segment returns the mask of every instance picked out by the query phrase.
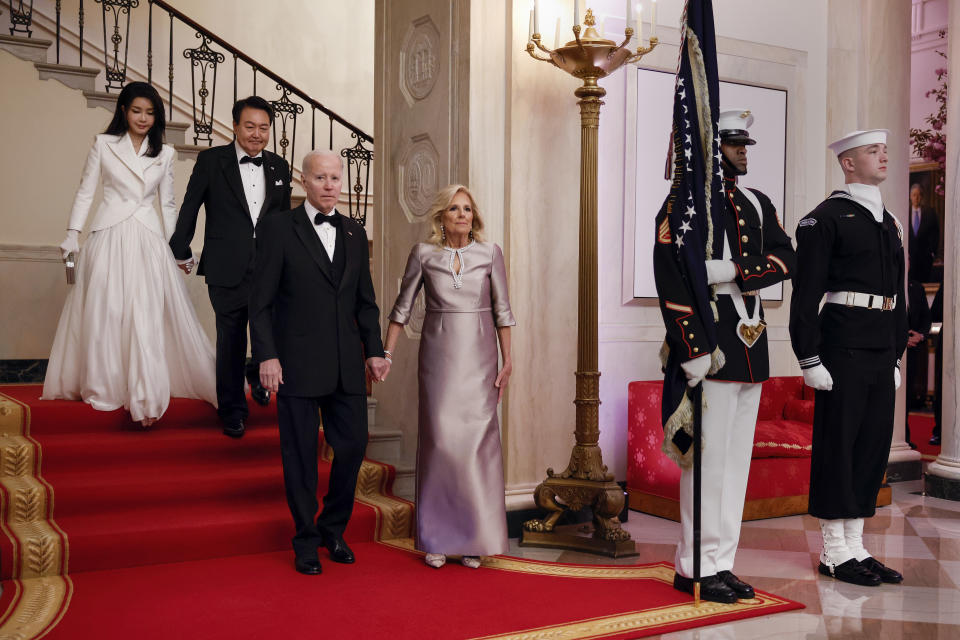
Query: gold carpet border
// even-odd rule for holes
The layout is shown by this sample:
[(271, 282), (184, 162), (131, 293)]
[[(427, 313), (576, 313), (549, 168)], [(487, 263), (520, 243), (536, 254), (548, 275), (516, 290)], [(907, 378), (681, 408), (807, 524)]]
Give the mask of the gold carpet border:
[(691, 603), (666, 606), (649, 610), (601, 617), (556, 625), (542, 627), (525, 631), (478, 637), (471, 640), (588, 640), (613, 636), (640, 630), (648, 631), (664, 626), (712, 618), (750, 610), (772, 608), (789, 602), (774, 596), (763, 596), (750, 601), (729, 605), (703, 601), (698, 608)]
[(43, 637), (59, 623), (68, 608), (73, 592), (73, 585), (67, 574), (69, 547), (66, 535), (53, 519), (54, 489), (41, 475), (42, 449), (40, 443), (30, 436), (31, 417), (29, 405), (0, 392), (0, 506), (0, 528), (10, 541), (13, 553), (11, 586), (17, 590), (10, 605), (0, 618), (0, 640), (36, 640)]

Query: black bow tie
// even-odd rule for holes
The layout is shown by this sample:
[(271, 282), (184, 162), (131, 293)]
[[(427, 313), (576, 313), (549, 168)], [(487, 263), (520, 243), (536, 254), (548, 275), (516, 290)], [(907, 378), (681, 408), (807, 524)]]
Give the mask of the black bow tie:
[(325, 222), (330, 224), (334, 227), (339, 227), (341, 223), (341, 215), (336, 212), (330, 215), (326, 215), (318, 211), (314, 218), (314, 224), (319, 225)]
[(260, 168), (263, 164), (263, 159), (262, 155), (257, 157), (251, 157), (245, 154), (239, 161), (239, 164), (252, 163)]

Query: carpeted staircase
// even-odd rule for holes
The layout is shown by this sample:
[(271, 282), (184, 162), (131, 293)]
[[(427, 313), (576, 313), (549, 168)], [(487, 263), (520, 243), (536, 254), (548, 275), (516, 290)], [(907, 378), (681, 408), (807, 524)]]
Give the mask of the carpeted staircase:
[[(69, 592), (70, 581), (57, 579), (68, 574), (289, 550), (293, 528), (284, 495), (275, 402), (265, 409), (252, 403), (246, 435), (237, 441), (222, 435), (214, 409), (201, 401), (174, 398), (165, 416), (148, 431), (130, 422), (124, 411), (98, 412), (81, 402), (39, 401), (40, 385), (0, 386), (0, 483), (4, 516), (0, 541), (0, 579), (17, 581), (27, 597), (36, 599), (37, 620), (57, 615), (36, 592), (41, 580)], [(385, 464), (366, 460), (361, 471), (354, 514), (344, 537), (351, 543), (411, 537), (412, 504), (392, 496), (393, 468)], [(325, 492), (332, 454), (321, 441), (320, 488)]]

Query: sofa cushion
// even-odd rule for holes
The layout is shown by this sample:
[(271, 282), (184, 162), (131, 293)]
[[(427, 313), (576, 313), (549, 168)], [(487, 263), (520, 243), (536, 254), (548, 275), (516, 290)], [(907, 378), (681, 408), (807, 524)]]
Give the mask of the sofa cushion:
[(782, 420), (758, 420), (755, 431), (752, 458), (791, 457), (810, 457), (812, 449), (812, 424), (784, 419)]
[(814, 420), (814, 415), (815, 401), (811, 399), (789, 398), (784, 405), (783, 415), (784, 419), (812, 424)]
[(785, 402), (790, 399), (800, 397), (802, 382), (802, 377), (772, 377), (763, 383), (758, 414), (758, 420), (777, 420), (785, 417), (783, 413)]

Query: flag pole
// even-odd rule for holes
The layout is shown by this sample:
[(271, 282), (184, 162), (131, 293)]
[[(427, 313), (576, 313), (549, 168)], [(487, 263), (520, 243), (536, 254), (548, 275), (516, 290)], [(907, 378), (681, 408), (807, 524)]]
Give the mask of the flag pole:
[(693, 415), (693, 524), (693, 569), (694, 591), (694, 604), (697, 608), (700, 604), (701, 558), (701, 513), (702, 479), (701, 456), (702, 428), (702, 404), (703, 382), (701, 381), (692, 389)]

